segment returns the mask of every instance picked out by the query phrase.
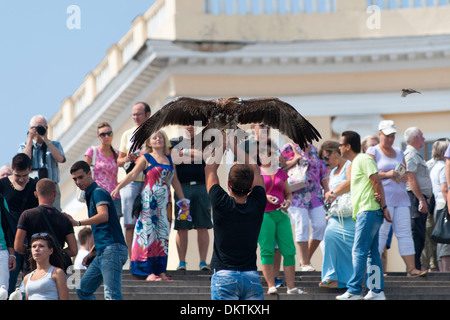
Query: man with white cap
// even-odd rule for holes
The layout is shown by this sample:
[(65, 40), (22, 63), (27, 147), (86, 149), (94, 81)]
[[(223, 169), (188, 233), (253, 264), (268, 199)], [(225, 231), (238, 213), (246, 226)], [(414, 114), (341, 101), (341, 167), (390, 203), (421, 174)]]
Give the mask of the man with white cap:
[(404, 137), (407, 144), (405, 151), (406, 171), (409, 172), (408, 179), (407, 188), (411, 203), (410, 211), (411, 215), (411, 222), (415, 251), (415, 265), (417, 269), (421, 270), (421, 263), (420, 258), (425, 244), (427, 213), (433, 213), (434, 207), (434, 198), (432, 190), (432, 184), (428, 168), (423, 158), (419, 152), (425, 145), (425, 140), (422, 131), (416, 127), (411, 127), (405, 130)]

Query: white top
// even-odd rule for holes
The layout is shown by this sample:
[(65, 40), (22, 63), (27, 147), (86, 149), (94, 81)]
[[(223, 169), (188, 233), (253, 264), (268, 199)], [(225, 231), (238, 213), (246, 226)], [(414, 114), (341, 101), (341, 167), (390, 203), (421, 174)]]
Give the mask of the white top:
[(78, 250), (78, 253), (74, 261), (74, 268), (77, 269), (86, 269), (86, 267), (82, 265), (82, 262), (85, 257), (89, 252), (88, 250), (82, 248)]
[(445, 203), (446, 201), (443, 196), (441, 186), (442, 183), (447, 182), (446, 180), (445, 171), (445, 162), (441, 160), (437, 160), (434, 164), (430, 170), (430, 176), (432, 183), (433, 191), (433, 195), (434, 193), (436, 203), (440, 202), (441, 203)]
[[(387, 206), (400, 207), (408, 207), (411, 205), (409, 197), (407, 193), (406, 183), (402, 182), (398, 183), (394, 180), (390, 178), (386, 178), (381, 180), (384, 189), (386, 204)], [(404, 154), (402, 150), (395, 147), (393, 148), (396, 154), (396, 158), (391, 158), (385, 155), (378, 144), (369, 148), (366, 153), (374, 156), (377, 164), (378, 170), (382, 172), (387, 172), (391, 170), (395, 170), (396, 166), (404, 161)]]
[(52, 278), (52, 273), (55, 267), (51, 266), (47, 273), (41, 278), (36, 280), (31, 279), (35, 271), (31, 272), (25, 287), (25, 291), (28, 297), (28, 300), (59, 300), (58, 290), (55, 282)]

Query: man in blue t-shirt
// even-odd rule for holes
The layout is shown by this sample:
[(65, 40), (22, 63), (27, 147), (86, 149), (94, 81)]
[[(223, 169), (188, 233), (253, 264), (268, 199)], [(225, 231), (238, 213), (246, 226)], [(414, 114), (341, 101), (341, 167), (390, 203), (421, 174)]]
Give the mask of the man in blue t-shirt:
[(84, 161), (78, 161), (72, 167), (70, 171), (75, 184), (86, 193), (86, 202), (88, 209), (88, 219), (76, 221), (70, 216), (73, 226), (80, 226), (91, 225), (94, 237), (96, 256), (90, 264), (83, 277), (77, 290), (78, 297), (82, 300), (95, 300), (94, 293), (103, 281), (105, 289), (105, 300), (121, 300), (122, 269), (128, 257), (128, 251), (113, 201), (109, 193), (104, 189), (98, 186), (93, 180), (89, 165)]

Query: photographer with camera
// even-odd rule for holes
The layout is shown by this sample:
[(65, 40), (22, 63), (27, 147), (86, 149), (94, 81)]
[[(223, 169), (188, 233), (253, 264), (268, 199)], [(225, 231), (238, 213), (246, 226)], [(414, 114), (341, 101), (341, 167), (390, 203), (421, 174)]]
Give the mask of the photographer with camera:
[(32, 169), (30, 175), (31, 178), (38, 178), (36, 179), (48, 178), (55, 182), (57, 186), (57, 197), (54, 203), (55, 208), (61, 211), (60, 200), (60, 190), (58, 184), (60, 181), (60, 175), (58, 163), (64, 163), (66, 160), (62, 145), (57, 141), (52, 141), (48, 139), (48, 128), (47, 119), (41, 115), (34, 115), (30, 122), (30, 128), (28, 132), (28, 138), (26, 142), (20, 145), (18, 152), (27, 154), (32, 159)]

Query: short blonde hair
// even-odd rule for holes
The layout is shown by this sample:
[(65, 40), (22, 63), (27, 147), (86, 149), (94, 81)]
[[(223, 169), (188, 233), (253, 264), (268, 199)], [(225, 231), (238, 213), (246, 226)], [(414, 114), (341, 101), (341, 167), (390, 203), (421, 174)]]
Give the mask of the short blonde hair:
[(49, 196), (53, 194), (53, 193), (57, 191), (55, 182), (50, 179), (46, 178), (42, 178), (44, 179), (39, 180), (36, 185), (36, 191), (39, 196)]
[(163, 130), (159, 130), (151, 135), (145, 142), (143, 147), (143, 151), (146, 153), (151, 153), (153, 150), (150, 144), (151, 137), (159, 133), (160, 134), (163, 136), (164, 140), (164, 154), (166, 155), (170, 155), (170, 151), (171, 145), (170, 141), (167, 135)]

